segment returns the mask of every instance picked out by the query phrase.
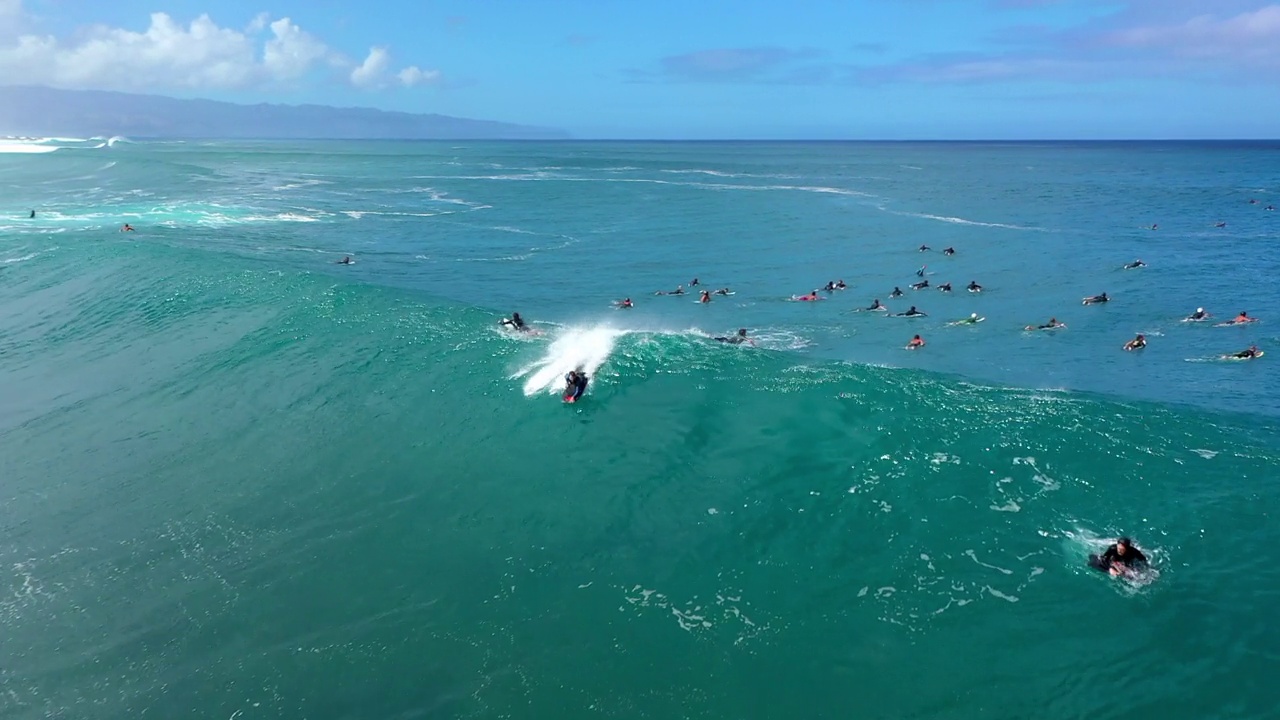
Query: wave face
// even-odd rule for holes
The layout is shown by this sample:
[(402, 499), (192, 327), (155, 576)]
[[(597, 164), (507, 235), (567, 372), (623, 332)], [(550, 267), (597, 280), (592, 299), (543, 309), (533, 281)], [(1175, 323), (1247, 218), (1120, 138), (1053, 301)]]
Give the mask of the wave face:
[[(1072, 236), (1074, 255), (1038, 262), (1070, 229), (1019, 204), (929, 209), (929, 214), (1047, 230), (970, 226), (881, 212), (875, 205), (919, 203), (907, 177), (947, 178), (955, 147), (875, 146), (835, 151), (773, 146), (268, 144), (194, 146), (135, 142), (96, 152), (0, 159), (18, 203), (38, 216), (0, 220), (0, 630), (0, 716), (147, 715), (475, 716), (988, 718), (990, 702), (970, 700), (975, 685), (996, 693), (1007, 717), (1212, 717), (1222, 706), (1265, 717), (1275, 631), (1263, 622), (1280, 587), (1280, 532), (1270, 518), (1280, 448), (1267, 363), (1185, 363), (1183, 359), (1269, 332), (1178, 325), (1175, 299), (1144, 285), (1174, 282), (1183, 263), (1153, 240)], [(832, 152), (856, 153), (841, 172), (890, 178), (847, 183), (878, 198), (789, 190), (736, 193), (696, 187), (601, 182), (593, 193), (514, 189), (551, 182), (413, 180), (412, 175), (541, 172), (590, 177), (630, 174), (809, 187), (838, 187)], [(872, 283), (906, 285), (919, 264), (944, 274), (953, 260), (973, 273), (990, 263), (989, 296), (930, 297), (925, 323), (850, 311)], [(1021, 317), (1084, 294), (1059, 275), (1090, 261), (1088, 284), (1128, 283), (1111, 307), (1080, 309), (1060, 336), (1021, 333)], [(1145, 583), (1114, 582), (1087, 569), (1084, 559), (1121, 533), (1133, 536), (1157, 567)], [(1038, 146), (1025, 158), (972, 147), (967, 166), (1038, 167), (1046, 188), (1084, 170)], [(789, 303), (848, 254), (853, 288), (822, 303)], [(1110, 337), (1122, 325), (1158, 324), (1146, 357), (1119, 352)], [(691, 296), (652, 296), (693, 278), (735, 290), (702, 306)], [(577, 366), (593, 378), (585, 399), (567, 406), (553, 395)], [(1191, 187), (1200, 163), (1236, 167), (1209, 150), (1178, 149)], [(506, 334), (495, 321), (518, 309), (538, 333)], [(1153, 280), (1114, 269), (1139, 248)], [(973, 306), (989, 318), (979, 328), (942, 328)], [(1231, 221), (1229, 243), (1251, 243), (1256, 228)], [(905, 332), (931, 338), (915, 355), (899, 349)], [(916, 253), (919, 244), (960, 249), (955, 259)], [(1026, 255), (1021, 270), (998, 270), (1011, 247)], [(745, 326), (756, 346), (714, 341)], [(1064, 358), (1094, 354), (1096, 361), (1067, 373)], [(629, 294), (637, 308), (615, 311), (609, 302)], [(1095, 201), (1062, 191), (1057, 204)], [(1249, 284), (1204, 276), (1203, 286)]]

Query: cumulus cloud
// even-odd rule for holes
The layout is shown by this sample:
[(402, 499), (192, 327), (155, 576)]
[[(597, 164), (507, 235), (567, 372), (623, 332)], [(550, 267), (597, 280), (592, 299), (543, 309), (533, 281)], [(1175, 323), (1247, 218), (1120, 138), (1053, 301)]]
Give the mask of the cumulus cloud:
[(5, 37), (3, 28), (20, 27), (25, 17), (20, 0), (0, 0), (0, 75), (12, 82), (77, 89), (141, 90), (224, 90), (257, 87), (288, 87), (314, 75), (336, 76), (362, 88), (375, 89), (389, 85), (389, 77), (408, 87), (438, 80), (439, 72), (410, 66), (394, 74), (388, 49), (375, 46), (363, 63), (357, 63), (288, 19), (259, 14), (242, 30), (219, 26), (209, 15), (202, 15), (184, 25), (166, 13), (152, 13), (146, 30), (140, 31), (100, 25), (82, 29), (71, 38), (15, 32)]
[(1181, 57), (1260, 62), (1264, 64), (1276, 64), (1280, 59), (1280, 5), (1270, 5), (1256, 10), (1222, 18), (1211, 15), (1201, 15), (1181, 23), (1151, 25), (1128, 28), (1109, 34), (1104, 40), (1116, 46), (1134, 48), (1151, 49)]

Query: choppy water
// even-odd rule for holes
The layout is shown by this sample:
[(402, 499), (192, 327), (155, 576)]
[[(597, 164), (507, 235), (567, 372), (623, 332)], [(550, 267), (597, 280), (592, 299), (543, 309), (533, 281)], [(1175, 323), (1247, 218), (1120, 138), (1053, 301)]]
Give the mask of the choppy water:
[[(495, 717), (1254, 718), (1273, 712), (1278, 633), (1269, 621), (1280, 589), (1275, 511), (1280, 383), (1270, 361), (1218, 362), (1217, 356), (1255, 343), (1277, 356), (1276, 232), (1280, 162), (1274, 145), (138, 143), (90, 140), (51, 153), (0, 153), (9, 216), (0, 220), (0, 709), (4, 717)], [(1125, 532), (1154, 558), (1158, 576), (1138, 587), (1110, 581), (1083, 568), (1084, 555)], [(588, 397), (571, 407), (554, 398), (558, 377), (576, 365), (592, 371)], [(1223, 319), (1245, 309), (1263, 322), (1229, 329), (1178, 322), (1198, 305)], [(701, 306), (693, 297), (653, 297), (693, 278), (736, 293)], [(930, 313), (920, 321), (849, 312), (875, 298)], [(495, 318), (518, 309), (543, 332), (518, 339), (496, 330)], [(814, 304), (788, 300), (838, 277), (853, 287)], [(907, 289), (919, 265), (958, 292)], [(729, 347), (708, 340), (744, 326), (759, 346)], [(1054, 334), (1021, 331), (1052, 314), (1070, 327)], [(972, 329), (945, 326), (973, 311), (988, 319)], [(1139, 354), (1119, 349), (1137, 331), (1151, 341)], [(1113, 303), (1082, 308), (1080, 297), (1107, 291)], [(929, 340), (921, 352), (901, 350), (915, 332)]]

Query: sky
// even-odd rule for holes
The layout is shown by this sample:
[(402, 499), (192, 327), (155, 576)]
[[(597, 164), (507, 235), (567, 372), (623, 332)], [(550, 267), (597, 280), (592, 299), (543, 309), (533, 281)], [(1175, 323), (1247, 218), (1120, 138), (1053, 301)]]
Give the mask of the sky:
[(0, 83), (135, 92), (242, 102), (311, 103), (433, 113), (559, 128), (581, 138), (723, 139), (991, 139), (1280, 138), (1280, 0), (741, 0), (110, 0), (0, 0)]

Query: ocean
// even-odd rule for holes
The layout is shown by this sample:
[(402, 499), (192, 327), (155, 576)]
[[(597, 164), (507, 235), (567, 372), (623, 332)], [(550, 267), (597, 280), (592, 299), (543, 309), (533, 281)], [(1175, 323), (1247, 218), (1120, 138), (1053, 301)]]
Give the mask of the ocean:
[[(1279, 143), (1088, 143), (182, 142), (60, 138), (0, 143), (0, 713), (3, 718), (1146, 718), (1272, 718), (1280, 632), (1270, 620), (1280, 593), (1277, 461), (1280, 457), (1280, 285)], [(1134, 583), (1090, 571), (1084, 560), (1124, 533), (1152, 559), (1152, 570)], [(562, 375), (581, 367), (591, 382), (578, 404), (561, 403)], [(506, 333), (497, 320), (518, 311), (537, 332)], [(896, 314), (916, 305), (926, 318), (857, 311), (878, 298)], [(1221, 359), (1253, 344), (1268, 354), (1254, 361)], [(1053, 333), (1023, 330), (1052, 316), (1068, 326)], [(743, 327), (755, 344), (716, 343)], [(1243, 310), (1260, 322), (1218, 328)], [(1143, 351), (1121, 349), (1138, 332), (1149, 340)], [(698, 303), (698, 288), (731, 290)], [(1211, 322), (1181, 322), (1201, 306)]]

